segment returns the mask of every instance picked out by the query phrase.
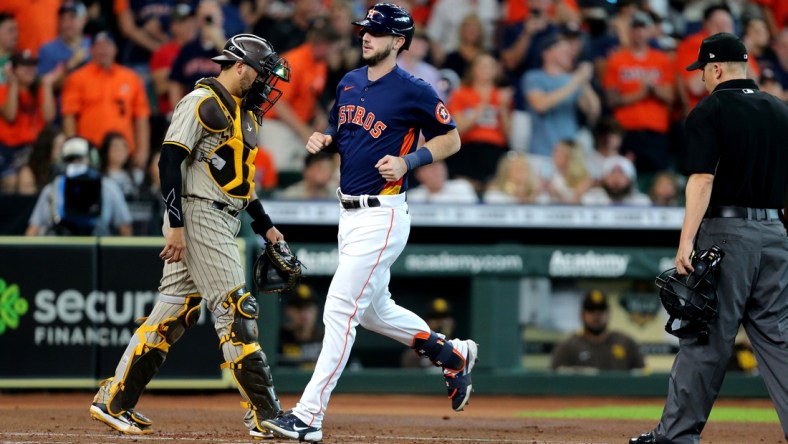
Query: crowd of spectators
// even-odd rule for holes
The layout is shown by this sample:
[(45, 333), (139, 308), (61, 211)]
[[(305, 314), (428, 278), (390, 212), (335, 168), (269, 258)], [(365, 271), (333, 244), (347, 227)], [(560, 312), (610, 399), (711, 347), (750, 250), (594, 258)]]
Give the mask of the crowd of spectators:
[[(434, 85), (456, 121), (464, 147), (444, 163), (410, 176), (414, 197), (426, 202), (497, 204), (676, 205), (681, 201), (683, 180), (677, 160), (683, 148), (683, 119), (705, 94), (699, 72), (684, 69), (696, 56), (701, 40), (712, 33), (731, 32), (741, 36), (750, 53), (748, 75), (768, 92), (788, 100), (788, 1), (774, 0), (390, 0), (412, 11), (418, 27), (409, 51), (400, 55), (399, 65)], [(267, 39), (290, 61), (293, 79), (276, 109), (267, 115), (260, 132), (256, 182), (259, 194), (274, 199), (332, 199), (338, 173), (336, 158), (307, 158), (303, 142), (313, 130), (324, 130), (336, 87), (343, 74), (362, 65), (357, 31), (349, 22), (363, 16), (374, 0), (83, 0), (6, 0), (0, 6), (0, 186), (2, 193), (37, 195), (64, 170), (60, 148), (66, 138), (80, 136), (92, 145), (91, 166), (117, 184), (132, 210), (135, 234), (150, 234), (150, 227), (136, 222), (157, 213), (134, 202), (157, 199), (156, 158), (174, 106), (200, 78), (217, 74), (219, 66), (211, 61), (231, 34), (250, 31)]]

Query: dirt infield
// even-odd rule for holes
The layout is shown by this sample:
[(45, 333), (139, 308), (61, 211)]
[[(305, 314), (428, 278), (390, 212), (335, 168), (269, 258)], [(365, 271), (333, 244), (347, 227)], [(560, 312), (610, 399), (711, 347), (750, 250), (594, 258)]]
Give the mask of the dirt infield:
[[(454, 443), (507, 444), (568, 443), (626, 443), (629, 437), (653, 427), (653, 422), (635, 421), (537, 419), (519, 416), (520, 412), (528, 410), (617, 404), (622, 405), (661, 405), (662, 399), (641, 400), (630, 398), (551, 398), (474, 396), (465, 412), (457, 413), (451, 411), (448, 400), (440, 396), (362, 395), (334, 394), (324, 424), (324, 443), (370, 443), (393, 444)], [(102, 424), (90, 419), (88, 411), (92, 393), (62, 393), (0, 394), (0, 442), (56, 443), (149, 443), (177, 441), (187, 443), (236, 443), (253, 442), (243, 429), (239, 395), (226, 392), (206, 395), (164, 395), (153, 393), (144, 395), (138, 408), (154, 421), (155, 433), (142, 436), (122, 436)], [(703, 443), (764, 443), (769, 444), (786, 443), (777, 424), (736, 423), (718, 423), (710, 422), (703, 434)], [(768, 400), (720, 400), (717, 405), (764, 407), (772, 406)], [(298, 398), (285, 394), (282, 398), (283, 408), (291, 408)], [(267, 440), (263, 443), (290, 443), (294, 441)]]

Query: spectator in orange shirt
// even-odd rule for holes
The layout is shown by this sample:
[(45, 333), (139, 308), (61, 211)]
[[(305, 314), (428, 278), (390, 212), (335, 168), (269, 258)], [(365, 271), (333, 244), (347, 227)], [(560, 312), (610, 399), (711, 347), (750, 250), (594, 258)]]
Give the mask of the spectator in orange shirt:
[(80, 135), (96, 146), (100, 146), (106, 134), (111, 131), (117, 131), (125, 137), (133, 154), (133, 163), (136, 168), (146, 168), (150, 142), (149, 109), (148, 99), (141, 78), (132, 70), (116, 63), (117, 48), (113, 38), (108, 32), (100, 32), (95, 36), (91, 49), (92, 54), (90, 62), (67, 77), (62, 93), (63, 128), (67, 136)]
[(7, 79), (6, 84), (0, 84), (0, 184), (4, 193), (16, 193), (19, 170), (27, 163), (33, 143), (45, 124), (53, 120), (56, 112), (53, 89), (53, 85), (56, 77), (62, 69), (49, 74), (38, 80), (36, 74), (37, 59), (36, 59), (29, 50), (12, 55), (10, 64), (5, 66)]
[(495, 173), (499, 160), (508, 149), (508, 136), (510, 129), (512, 94), (510, 88), (500, 88), (495, 84), (502, 76), (500, 64), (490, 54), (482, 53), (475, 58), (467, 72), (460, 87), (453, 92), (448, 102), (447, 107), (453, 116), (464, 148), (446, 160), (452, 178), (464, 178), (471, 182), (480, 194), (483, 190), (485, 185)]
[(307, 141), (314, 131), (327, 127), (327, 116), (324, 110), (318, 106), (318, 99), (324, 91), (327, 72), (327, 58), (338, 46), (341, 36), (329, 25), (322, 25), (311, 30), (306, 43), (283, 54), (291, 66), (291, 82), (281, 85), (282, 95), (276, 107), (270, 110), (263, 121), (259, 134), (261, 146), (267, 147), (273, 156), (277, 170), (281, 172), (301, 172), (306, 154), (304, 147)]
[(2, 4), (5, 11), (11, 13), (15, 18), (18, 25), (19, 33), (17, 48), (30, 50), (33, 56), (37, 56), (38, 51), (41, 46), (57, 37), (58, 23), (58, 12), (62, 0), (2, 0)]
[[(700, 45), (703, 39), (711, 35), (723, 32), (734, 33), (734, 23), (733, 18), (727, 6), (716, 4), (707, 7), (704, 11), (703, 30), (686, 38), (677, 46), (673, 69), (677, 78), (677, 89), (684, 117), (688, 114), (701, 99), (707, 95), (705, 85), (702, 80), (702, 71), (686, 71), (685, 67), (696, 60)], [(749, 58), (747, 77), (757, 79), (760, 75), (760, 70), (754, 56)]]
[(634, 159), (638, 173), (651, 173), (669, 168), (669, 111), (674, 99), (674, 80), (669, 57), (663, 52), (649, 47), (648, 43), (653, 34), (653, 21), (647, 13), (640, 11), (633, 15), (630, 33), (631, 46), (615, 52), (609, 59), (603, 79), (603, 84), (608, 104), (624, 130), (622, 153)]

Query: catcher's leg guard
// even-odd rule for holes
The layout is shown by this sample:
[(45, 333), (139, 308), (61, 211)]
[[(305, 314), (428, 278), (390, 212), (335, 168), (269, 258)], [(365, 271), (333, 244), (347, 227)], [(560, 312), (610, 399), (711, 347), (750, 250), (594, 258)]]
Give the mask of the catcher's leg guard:
[[(199, 318), (201, 297), (195, 293), (184, 297), (175, 297), (162, 295), (149, 316), (137, 330), (123, 356), (109, 387), (109, 397), (106, 401), (107, 412), (113, 416), (118, 416), (128, 411), (132, 412), (146, 386), (162, 365), (170, 346), (179, 340), (186, 330), (194, 326)], [(142, 425), (150, 425), (150, 421), (139, 414)]]
[(247, 402), (242, 402), (242, 406), (250, 410), (252, 415), (247, 415), (247, 427), (263, 430), (262, 421), (276, 417), (281, 411), (281, 406), (274, 389), (271, 373), (266, 357), (257, 341), (258, 337), (257, 321), (258, 317), (258, 307), (256, 299), (241, 285), (228, 294), (227, 300), (217, 307), (217, 312), (225, 311), (217, 319), (217, 330), (220, 335), (220, 345), (226, 361), (220, 368), (231, 368), (240, 392)]
[(455, 349), (451, 342), (447, 341), (435, 332), (428, 333), (418, 333), (414, 338), (412, 347), (419, 356), (426, 356), (436, 366), (442, 367), (447, 370), (455, 372), (461, 371), (465, 366), (465, 357)]

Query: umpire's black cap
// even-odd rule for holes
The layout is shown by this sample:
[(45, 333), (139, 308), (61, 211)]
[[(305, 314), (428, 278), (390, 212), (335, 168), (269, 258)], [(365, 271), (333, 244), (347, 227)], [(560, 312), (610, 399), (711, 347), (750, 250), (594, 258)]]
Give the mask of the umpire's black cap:
[(703, 68), (707, 63), (720, 62), (748, 62), (748, 57), (747, 50), (741, 39), (734, 35), (729, 33), (718, 33), (704, 39), (701, 45), (698, 56), (698, 60), (686, 67), (687, 72)]

